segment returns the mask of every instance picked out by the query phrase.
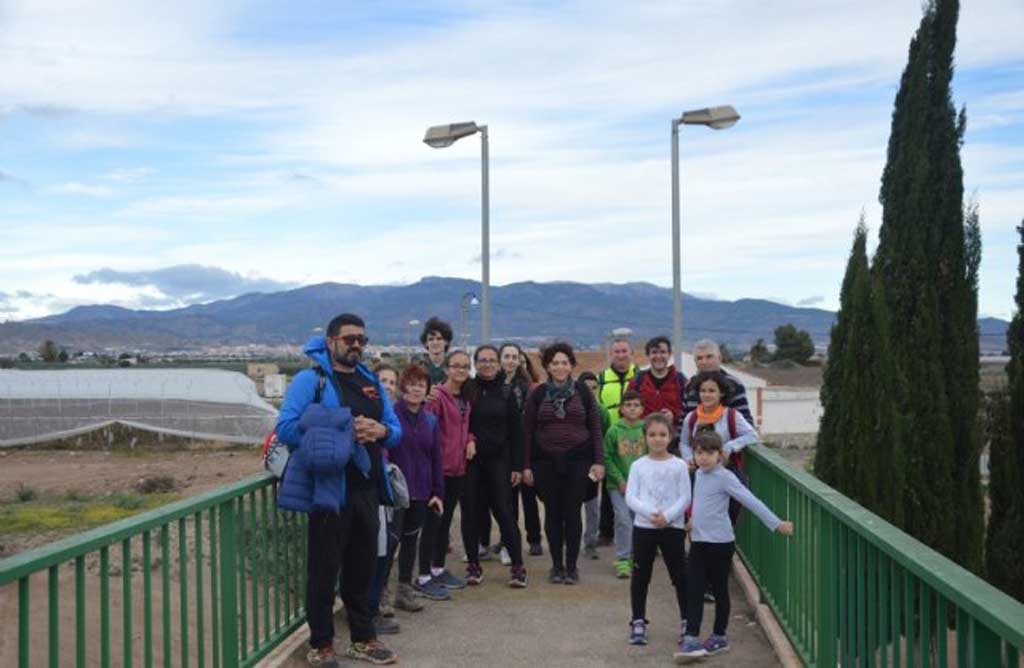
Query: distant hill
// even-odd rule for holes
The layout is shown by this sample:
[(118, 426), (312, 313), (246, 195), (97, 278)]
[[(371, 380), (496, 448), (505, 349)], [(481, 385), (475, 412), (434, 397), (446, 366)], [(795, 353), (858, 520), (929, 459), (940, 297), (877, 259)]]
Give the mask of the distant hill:
[[(460, 306), (464, 293), (479, 293), (479, 282), (463, 279), (428, 277), (408, 286), (362, 286), (350, 284), (324, 283), (276, 293), (255, 293), (169, 311), (132, 310), (108, 305), (81, 306), (61, 314), (33, 320), (0, 324), (0, 353), (7, 354), (36, 348), (47, 337), (70, 349), (137, 348), (154, 351), (215, 345), (301, 343), (338, 312), (351, 311), (365, 316), (373, 343), (405, 344), (419, 332), (407, 323), (437, 315), (451, 322), (461, 343)], [(602, 284), (524, 282), (492, 287), (492, 330), (495, 340), (514, 339), (531, 344), (560, 337), (583, 346), (599, 345), (612, 328), (629, 327), (637, 339), (672, 332), (672, 290), (647, 283)], [(834, 313), (823, 309), (793, 307), (765, 300), (718, 301), (683, 294), (684, 333), (687, 344), (706, 337), (727, 343), (735, 351), (745, 350), (760, 337), (771, 343), (775, 326), (788, 323), (809, 331), (817, 346), (826, 347)], [(978, 321), (985, 349), (1003, 350), (1007, 322), (988, 318)], [(479, 330), (479, 306), (468, 309), (470, 340), (475, 343)]]

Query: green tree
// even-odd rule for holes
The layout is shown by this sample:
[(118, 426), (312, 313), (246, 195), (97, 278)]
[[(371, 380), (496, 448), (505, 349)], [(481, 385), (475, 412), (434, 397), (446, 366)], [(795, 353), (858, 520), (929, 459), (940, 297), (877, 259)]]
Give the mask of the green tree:
[(38, 352), (43, 361), (49, 363), (57, 362), (59, 355), (59, 349), (55, 342), (51, 340), (46, 340), (38, 347)]
[(840, 296), (840, 308), (832, 328), (821, 394), (823, 413), (817, 440), (814, 469), (818, 477), (874, 512), (897, 524), (902, 522), (903, 459), (901, 445), (905, 428), (905, 420), (893, 398), (901, 394), (899, 372), (889, 343), (889, 329), (882, 287), (870, 272), (866, 250), (867, 229), (862, 216), (856, 230)]
[(733, 356), (727, 347), (725, 343), (719, 345), (720, 351), (720, 355), (722, 363), (731, 363), (733, 360)]
[(771, 354), (763, 338), (759, 338), (750, 349), (749, 354), (752, 362), (759, 363), (769, 362), (771, 358)]
[(68, 352), (65, 349), (61, 349), (58, 355), (58, 361), (62, 363), (67, 363), (69, 356)]
[(988, 415), (990, 454), (989, 462), (990, 474), (989, 496), (991, 505), (986, 542), (986, 573), (991, 582), (1019, 600), (1024, 601), (1024, 570), (1020, 566), (1021, 556), (1024, 552), (1024, 220), (1017, 229), (1020, 239), (1018, 246), (1019, 261), (1015, 303), (1016, 311), (1006, 335), (1011, 359), (1007, 365), (1008, 391), (990, 399)]
[(775, 351), (774, 360), (790, 360), (802, 364), (808, 361), (814, 353), (814, 345), (810, 335), (806, 330), (798, 330), (793, 324), (786, 324), (776, 328), (774, 332)]
[(981, 566), (980, 502), (978, 479), (969, 470), (978, 457), (978, 365), (976, 319), (976, 267), (973, 280), (968, 247), (970, 233), (965, 234), (962, 173), (960, 153), (966, 118), (953, 107), (951, 89), (959, 0), (931, 0), (910, 45), (908, 59), (895, 100), (887, 158), (879, 197), (883, 210), (878, 247), (872, 267), (878, 285), (883, 285), (888, 322), (900, 324), (900, 334), (891, 340), (906, 394), (897, 398), (903, 412), (914, 417), (914, 428), (906, 432), (905, 447), (904, 530), (975, 571)]

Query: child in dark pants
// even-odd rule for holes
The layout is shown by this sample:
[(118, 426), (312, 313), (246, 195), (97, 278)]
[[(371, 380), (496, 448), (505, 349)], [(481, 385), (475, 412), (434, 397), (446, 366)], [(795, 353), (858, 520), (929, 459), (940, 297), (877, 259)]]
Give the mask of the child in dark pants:
[[(697, 467), (695, 477), (690, 525), (691, 533), (691, 545), (687, 574), (688, 589), (686, 630), (675, 658), (678, 663), (684, 663), (729, 650), (729, 644), (725, 634), (730, 612), (728, 585), (729, 568), (735, 548), (735, 537), (729, 515), (729, 500), (734, 499), (752, 512), (770, 529), (786, 536), (792, 535), (794, 528), (791, 522), (781, 520), (746, 488), (733, 473), (722, 465), (722, 438), (713, 431), (699, 432), (694, 439), (693, 449)], [(715, 615), (713, 633), (702, 643), (699, 638), (703, 612), (703, 594), (709, 582), (715, 598)]]
[(668, 453), (668, 448), (672, 438), (672, 428), (670, 419), (658, 412), (647, 417), (643, 434), (649, 454), (638, 459), (631, 466), (626, 485), (626, 504), (635, 515), (632, 536), (633, 569), (631, 584), (632, 621), (629, 642), (634, 645), (647, 645), (646, 601), (655, 558), (659, 548), (674, 587), (681, 620), (685, 620), (686, 605), (684, 513), (690, 504), (690, 482), (687, 465), (680, 459)]

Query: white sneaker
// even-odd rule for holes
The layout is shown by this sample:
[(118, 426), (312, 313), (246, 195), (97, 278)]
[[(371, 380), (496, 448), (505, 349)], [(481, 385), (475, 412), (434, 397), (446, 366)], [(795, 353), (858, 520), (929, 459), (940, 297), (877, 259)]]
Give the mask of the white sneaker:
[(502, 564), (507, 566), (512, 564), (511, 559), (507, 549), (508, 548), (502, 547), (500, 553), (500, 560)]

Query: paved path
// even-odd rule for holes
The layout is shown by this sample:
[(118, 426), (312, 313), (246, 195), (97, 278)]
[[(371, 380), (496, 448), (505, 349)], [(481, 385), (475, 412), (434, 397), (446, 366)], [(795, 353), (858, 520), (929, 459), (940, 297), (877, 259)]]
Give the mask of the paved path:
[[(420, 613), (397, 612), (402, 632), (382, 639), (400, 655), (400, 665), (418, 668), (548, 668), (640, 667), (673, 665), (672, 656), (678, 637), (678, 615), (664, 565), (658, 561), (648, 603), (650, 645), (634, 648), (627, 644), (629, 613), (629, 580), (616, 580), (612, 573), (612, 548), (600, 548), (600, 560), (581, 560), (581, 582), (576, 587), (546, 583), (549, 557), (526, 557), (531, 582), (526, 590), (510, 590), (505, 584), (508, 569), (495, 560), (483, 562), (485, 580), (482, 585), (455, 592), (451, 602), (425, 602), (427, 607)], [(703, 660), (698, 666), (780, 666), (738, 585), (731, 580), (732, 617), (728, 628), (732, 647), (729, 653)], [(289, 668), (305, 667), (306, 645), (296, 649), (283, 665)], [(343, 653), (348, 641), (347, 626), (339, 621), (336, 647)], [(714, 605), (707, 604), (703, 632), (708, 633)], [(460, 576), (464, 568), (457, 555), (451, 564)], [(371, 665), (346, 659), (343, 666)]]

